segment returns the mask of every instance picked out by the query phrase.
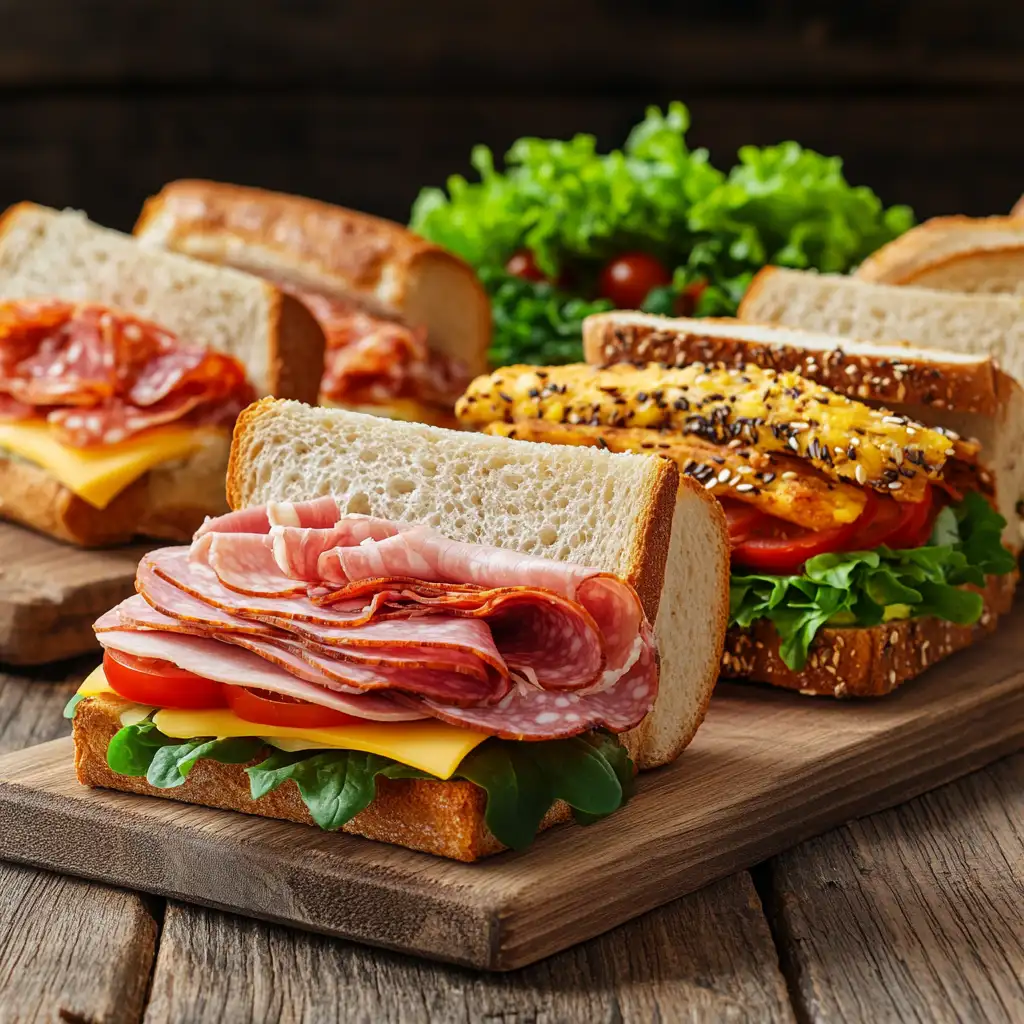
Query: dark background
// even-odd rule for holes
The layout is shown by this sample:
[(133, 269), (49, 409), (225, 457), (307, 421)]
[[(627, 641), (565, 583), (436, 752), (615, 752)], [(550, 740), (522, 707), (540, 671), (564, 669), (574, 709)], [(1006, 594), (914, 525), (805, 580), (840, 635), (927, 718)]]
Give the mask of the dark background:
[(471, 144), (484, 141), (501, 152), (520, 134), (564, 137), (578, 131), (595, 132), (604, 146), (619, 145), (646, 105), (681, 98), (692, 108), (691, 144), (709, 146), (715, 164), (728, 168), (742, 143), (768, 144), (789, 138), (844, 159), (849, 180), (874, 187), (886, 203), (909, 202), (919, 214), (1005, 212), (1024, 189), (1024, 0), (936, 0), (817, 2), (806, 0), (706, 0), (701, 5), (658, 0), (449, 0), (330, 2), (323, 0), (0, 0), (0, 204), (26, 199), (86, 209), (99, 222), (128, 229), (145, 197), (176, 176), (205, 176), (303, 193), (404, 220), (419, 187), (467, 169)]

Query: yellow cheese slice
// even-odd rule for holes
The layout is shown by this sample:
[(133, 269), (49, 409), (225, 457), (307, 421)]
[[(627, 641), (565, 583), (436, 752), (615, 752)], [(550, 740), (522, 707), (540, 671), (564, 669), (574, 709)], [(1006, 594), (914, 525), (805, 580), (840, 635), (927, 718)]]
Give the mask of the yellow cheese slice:
[(74, 448), (60, 441), (52, 425), (40, 420), (0, 423), (0, 447), (42, 467), (66, 487), (95, 508), (103, 509), (122, 491), (146, 472), (158, 465), (186, 457), (202, 447), (216, 428), (183, 427), (171, 425), (153, 428), (122, 442), (85, 449)]
[[(228, 709), (193, 710), (164, 709), (156, 712), (153, 721), (161, 733), (172, 738), (189, 739), (197, 737), (254, 737), (273, 739), (284, 749), (346, 749), (374, 753), (422, 770), (442, 779), (449, 778), (467, 754), (487, 738), (486, 734), (432, 720), (380, 723), (376, 722), (314, 729), (303, 729), (246, 722)], [(86, 696), (115, 693), (109, 685), (101, 667), (97, 667), (82, 684), (77, 693)]]

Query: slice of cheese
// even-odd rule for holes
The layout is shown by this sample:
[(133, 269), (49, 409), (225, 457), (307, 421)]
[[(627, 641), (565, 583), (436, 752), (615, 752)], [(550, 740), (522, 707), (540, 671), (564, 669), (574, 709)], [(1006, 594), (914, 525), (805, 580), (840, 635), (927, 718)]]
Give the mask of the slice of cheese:
[(171, 425), (153, 428), (123, 442), (84, 449), (72, 447), (60, 441), (53, 426), (41, 420), (0, 423), (0, 447), (45, 469), (62, 484), (93, 507), (103, 509), (122, 491), (149, 470), (159, 465), (189, 456), (206, 444), (211, 436), (224, 433), (216, 428), (183, 427)]
[[(283, 749), (340, 749), (364, 751), (384, 756), (444, 779), (449, 778), (467, 754), (488, 738), (486, 734), (432, 720), (409, 722), (378, 722), (313, 729), (303, 729), (246, 722), (227, 708), (205, 710), (163, 709), (156, 712), (153, 721), (160, 732), (172, 738), (189, 739), (200, 737), (259, 737), (279, 741)], [(97, 667), (82, 684), (78, 692), (81, 696), (117, 695), (106, 680), (102, 667)]]

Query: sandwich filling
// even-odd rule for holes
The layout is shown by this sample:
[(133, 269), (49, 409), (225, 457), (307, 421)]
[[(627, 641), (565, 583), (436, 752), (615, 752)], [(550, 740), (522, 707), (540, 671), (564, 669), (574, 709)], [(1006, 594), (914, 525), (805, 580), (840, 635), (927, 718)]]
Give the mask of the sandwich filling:
[(136, 593), (94, 624), (105, 653), (102, 680), (89, 680), (80, 697), (110, 691), (140, 708), (109, 745), (108, 764), (120, 774), (143, 775), (154, 785), (181, 784), (199, 757), (234, 756), (249, 762), (266, 746), (278, 748), (249, 771), (254, 800), (292, 777), (317, 824), (338, 828), (373, 800), (374, 778), (468, 779), (488, 793), (486, 822), (498, 840), (516, 849), (530, 841), (552, 802), (564, 799), (584, 822), (613, 812), (630, 794), (633, 767), (615, 735), (636, 726), (652, 708), (659, 688), (654, 639), (634, 589), (618, 577), (589, 568), (487, 546), (455, 542), (428, 528), (342, 513), (333, 497), (297, 504), (273, 504), (230, 514), (205, 524), (190, 547), (158, 549), (141, 560)]
[(1000, 539), (1006, 521), (991, 508), (992, 480), (978, 464), (978, 446), (953, 434), (860, 402), (792, 373), (750, 366), (738, 368), (696, 363), (674, 369), (661, 364), (622, 364), (601, 368), (582, 365), (542, 368), (514, 366), (475, 380), (456, 408), (465, 424), (524, 440), (597, 445), (616, 451), (648, 452), (674, 458), (682, 471), (716, 494), (726, 511), (732, 548), (731, 625), (746, 628), (767, 619), (779, 634), (781, 658), (791, 670), (803, 669), (816, 634), (824, 627), (869, 627), (894, 618), (933, 616), (965, 626), (977, 622), (984, 608), (980, 593), (988, 577), (1015, 571), (1015, 560)]
[(91, 304), (76, 304), (55, 299), (0, 303), (0, 452), (38, 464), (94, 508), (105, 508), (115, 496), (152, 468), (181, 459), (209, 445), (212, 435), (225, 434), (254, 393), (238, 360), (202, 347), (187, 345), (165, 329), (126, 313)]

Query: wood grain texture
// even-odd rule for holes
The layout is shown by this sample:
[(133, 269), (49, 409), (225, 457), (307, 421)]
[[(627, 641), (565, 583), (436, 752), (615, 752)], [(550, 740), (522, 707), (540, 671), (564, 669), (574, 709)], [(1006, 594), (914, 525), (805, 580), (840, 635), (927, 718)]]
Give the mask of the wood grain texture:
[(168, 905), (145, 1021), (149, 1024), (182, 1021), (209, 1024), (238, 1020), (297, 1022), (373, 1021), (382, 1024), (447, 1024), (454, 1022), (588, 1021), (628, 1024), (655, 1021), (789, 1022), (794, 1019), (772, 941), (749, 875), (741, 873), (649, 914), (635, 922), (531, 967), (503, 975), (484, 975), (459, 968), (424, 963), (403, 955), (373, 950), (176, 903)]
[(0, 671), (0, 754), (71, 734), (70, 723), (62, 717), (62, 710), (81, 681), (95, 665), (95, 658), (34, 669), (29, 675), (14, 675)]
[(526, 851), (473, 866), (446, 862), (406, 850), (295, 825), (121, 793), (83, 789), (73, 778), (70, 741), (61, 740), (0, 758), (0, 856), (379, 945), (490, 969), (516, 968), (567, 947), (860, 814), (884, 808), (950, 780), (1020, 746), (1024, 738), (1024, 679), (1016, 633), (1024, 624), (1024, 609), (1016, 609), (1002, 631), (882, 701), (849, 705), (740, 685), (723, 686), (697, 739), (678, 763), (641, 778), (639, 795), (627, 808), (583, 833), (577, 828), (555, 828)]
[(134, 592), (134, 577), (140, 557), (153, 546), (137, 545), (100, 551), (86, 551), (59, 542), (14, 525), (0, 522), (0, 663), (26, 666), (43, 664), (98, 649), (91, 626), (98, 616)]
[(878, 1022), (979, 1021), (1010, 1024), (1024, 1020), (1024, 756), (1018, 755), (886, 813), (861, 820), (789, 851), (771, 863), (772, 916), (802, 1020), (822, 1024), (870, 1020)]

